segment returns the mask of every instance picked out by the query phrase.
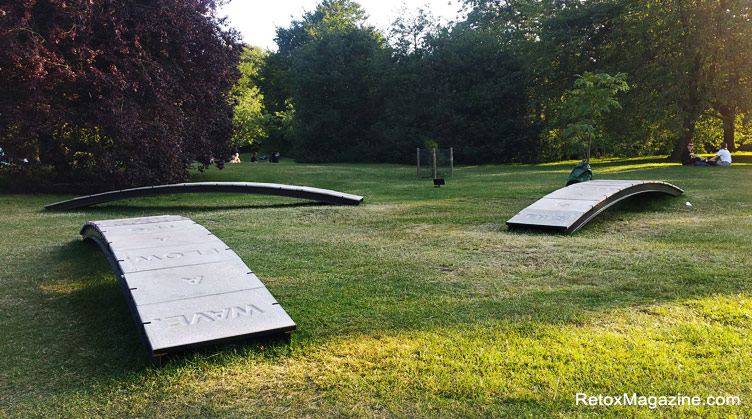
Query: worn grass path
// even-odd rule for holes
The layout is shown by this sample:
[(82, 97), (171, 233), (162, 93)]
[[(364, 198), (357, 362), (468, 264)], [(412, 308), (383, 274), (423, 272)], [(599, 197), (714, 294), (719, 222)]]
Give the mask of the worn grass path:
[[(563, 184), (573, 163), (544, 165), (460, 167), (441, 189), (415, 178), (415, 168), (395, 165), (316, 165), (245, 163), (196, 175), (195, 180), (278, 182), (327, 188), (366, 196), (360, 207), (325, 206), (287, 198), (244, 195), (182, 195), (135, 199), (69, 212), (45, 212), (42, 206), (71, 196), (0, 194), (0, 416), (294, 417), (307, 416), (368, 417), (685, 417), (752, 417), (752, 165), (738, 164), (729, 168), (680, 167), (656, 159), (596, 161), (596, 178), (663, 180), (685, 189), (684, 197), (631, 201), (610, 209), (573, 236), (509, 232), (503, 223), (518, 211)], [(290, 346), (258, 341), (179, 357), (160, 370), (149, 365), (117, 282), (99, 249), (82, 242), (77, 233), (84, 221), (175, 213), (194, 219), (222, 239), (253, 269), (299, 326)], [(739, 396), (741, 407), (592, 407), (575, 404), (575, 394), (654, 396)]]

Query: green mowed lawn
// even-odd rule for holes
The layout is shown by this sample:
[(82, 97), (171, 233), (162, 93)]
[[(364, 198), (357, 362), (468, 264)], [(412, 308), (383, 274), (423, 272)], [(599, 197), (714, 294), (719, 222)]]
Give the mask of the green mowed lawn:
[[(540, 197), (564, 185), (573, 163), (459, 167), (443, 188), (433, 188), (428, 180), (416, 179), (415, 167), (395, 165), (326, 165), (243, 163), (196, 174), (194, 181), (244, 181), (290, 183), (331, 189), (366, 196), (359, 207), (339, 207), (280, 197), (231, 194), (181, 195), (126, 200), (70, 212), (46, 212), (43, 205), (72, 197), (59, 195), (0, 195), (0, 415), (24, 417), (222, 416), (467, 417), (652, 417), (656, 416), (749, 417), (752, 404), (752, 165), (742, 163), (729, 168), (683, 167), (656, 159), (596, 160), (596, 179), (664, 180), (685, 189), (685, 196), (630, 200), (611, 208), (574, 235), (507, 231), (505, 221)], [(120, 288), (102, 253), (77, 235), (85, 221), (163, 214), (185, 215), (206, 227), (231, 247), (260, 278), (299, 326), (290, 344), (257, 340), (175, 357), (163, 368), (152, 367), (143, 349)], [(576, 394), (657, 396), (738, 396), (742, 406), (586, 406), (576, 402)]]

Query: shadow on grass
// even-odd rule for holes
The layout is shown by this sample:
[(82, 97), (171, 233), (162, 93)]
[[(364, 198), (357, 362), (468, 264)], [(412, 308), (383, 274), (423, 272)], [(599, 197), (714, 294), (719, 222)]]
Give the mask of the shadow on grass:
[[(145, 371), (155, 368), (145, 350), (123, 293), (103, 254), (96, 245), (79, 240), (66, 243), (45, 254), (34, 255), (28, 262), (50, 270), (39, 278), (28, 278), (22, 291), (14, 296), (32, 316), (5, 316), (5, 336), (3, 362), (7, 367), (0, 377), (12, 374), (13, 387), (0, 397), (0, 407), (25, 399), (29, 396), (58, 396), (91, 388), (96, 385), (129, 380)], [(284, 340), (269, 336), (245, 342), (252, 350), (286, 345)], [(229, 344), (204, 349), (194, 353), (209, 358), (218, 352), (237, 350), (237, 345)], [(187, 354), (173, 357), (167, 362), (180, 364)], [(1, 312), (10, 307), (10, 300), (2, 300)]]
[(25, 272), (36, 272), (19, 284), (20, 288), (13, 290), (23, 308), (35, 316), (8, 316), (4, 319), (6, 330), (4, 346), (11, 345), (12, 350), (3, 355), (9, 366), (5, 372), (14, 374), (12, 391), (3, 395), (12, 405), (14, 399), (23, 399), (29, 396), (54, 396), (81, 389), (95, 383), (107, 382), (127, 371), (143, 367), (144, 361), (136, 356), (139, 342), (133, 326), (121, 320), (130, 318), (126, 304), (113, 276), (102, 275), (108, 264), (96, 246), (89, 246), (80, 241), (72, 241), (56, 247), (47, 253), (27, 254), (25, 258), (29, 266)]

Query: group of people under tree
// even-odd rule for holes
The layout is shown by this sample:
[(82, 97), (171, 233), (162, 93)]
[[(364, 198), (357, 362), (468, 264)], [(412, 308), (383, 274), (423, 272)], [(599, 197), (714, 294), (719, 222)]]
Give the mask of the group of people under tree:
[(690, 141), (681, 156), (681, 161), (683, 165), (706, 166), (730, 166), (732, 161), (731, 155), (726, 142), (722, 142), (718, 151), (713, 157), (707, 158), (694, 153), (693, 148), (693, 142)]

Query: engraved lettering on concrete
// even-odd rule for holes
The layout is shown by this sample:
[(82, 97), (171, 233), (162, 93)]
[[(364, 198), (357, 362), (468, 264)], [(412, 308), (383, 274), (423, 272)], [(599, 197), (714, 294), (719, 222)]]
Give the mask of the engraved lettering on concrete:
[(175, 259), (191, 255), (204, 256), (214, 254), (219, 254), (220, 250), (216, 248), (213, 248), (208, 250), (194, 250), (183, 252), (174, 252), (161, 255), (157, 255), (137, 256), (132, 259), (134, 264), (143, 262), (160, 261), (166, 259)]
[(195, 276), (197, 277), (189, 278), (182, 278), (182, 280), (188, 283), (194, 285), (196, 285), (200, 284), (203, 279), (203, 276)]
[(191, 321), (191, 325), (195, 325), (201, 323), (202, 319), (206, 319), (207, 322), (210, 322), (216, 320), (207, 314), (202, 312), (197, 312), (199, 313), (194, 313)]
[(162, 260), (162, 258), (156, 255), (151, 255), (149, 256), (139, 256), (133, 259), (133, 263), (147, 262), (155, 260)]
[[(196, 312), (188, 316), (182, 315), (166, 317), (163, 319), (153, 319), (157, 321), (163, 320), (168, 328), (173, 328), (182, 326), (195, 325), (202, 323), (206, 323), (224, 320), (231, 320), (242, 316), (249, 317), (255, 312), (262, 314), (265, 312), (253, 304), (248, 304), (244, 307), (240, 306), (232, 306), (219, 311), (215, 311), (209, 310), (200, 312)], [(188, 319), (190, 316), (190, 322)]]
[[(184, 315), (179, 315), (181, 316), (168, 317), (164, 319), (164, 320), (167, 325), (167, 327), (172, 328), (188, 325), (189, 323), (187, 319)], [(155, 319), (156, 321), (161, 320), (159, 319)]]
[(217, 320), (225, 320), (227, 319), (230, 312), (229, 308), (221, 311), (207, 311), (206, 313), (210, 314), (212, 316)]
[(244, 308), (238, 307), (232, 307), (232, 318), (236, 318), (240, 316), (240, 315), (249, 316), (251, 315), (253, 310), (254, 310), (260, 313), (263, 313), (263, 311), (254, 305), (247, 305), (245, 310), (242, 309)]
[(214, 248), (207, 251), (206, 250), (202, 251), (203, 250), (197, 250), (195, 251), (197, 255), (201, 256), (211, 254), (216, 254), (220, 253), (220, 250)]
[(158, 230), (165, 230), (174, 229), (175, 227), (174, 225), (170, 224), (168, 225), (153, 225), (146, 227), (140, 227), (130, 228), (126, 229), (129, 231), (136, 232), (146, 232)]
[(113, 227), (133, 225), (140, 225), (161, 223), (177, 221), (190, 220), (181, 216), (159, 216), (155, 217), (146, 217), (125, 219), (109, 220), (95, 221), (94, 223), (102, 227)]
[(528, 213), (522, 215), (529, 220), (542, 220), (561, 221), (565, 221), (571, 218), (567, 216), (561, 215), (557, 215), (537, 213)]

